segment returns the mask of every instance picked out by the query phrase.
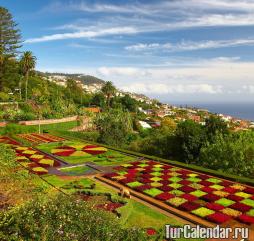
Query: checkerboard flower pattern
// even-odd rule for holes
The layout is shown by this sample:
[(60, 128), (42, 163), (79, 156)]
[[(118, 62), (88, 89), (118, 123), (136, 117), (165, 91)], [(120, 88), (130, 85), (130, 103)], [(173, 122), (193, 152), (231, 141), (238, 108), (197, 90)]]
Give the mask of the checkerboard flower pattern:
[(30, 147), (27, 147), (16, 145), (12, 147), (15, 150), (16, 154), (16, 160), (26, 167), (32, 172), (39, 175), (47, 174), (48, 172), (47, 168), (60, 166), (60, 163), (48, 156)]
[(190, 170), (180, 168), (170, 165), (148, 160), (138, 161), (122, 165), (115, 168), (115, 172), (105, 174), (104, 177), (110, 179), (142, 193), (164, 202), (171, 206), (181, 210), (187, 212), (214, 223), (221, 224), (233, 219), (246, 224), (254, 224), (254, 188), (208, 175), (200, 173), (196, 173)]

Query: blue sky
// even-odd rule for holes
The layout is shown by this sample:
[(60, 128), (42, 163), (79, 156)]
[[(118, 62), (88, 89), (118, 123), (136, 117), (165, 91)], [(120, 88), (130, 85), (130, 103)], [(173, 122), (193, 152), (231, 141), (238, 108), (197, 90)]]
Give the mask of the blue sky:
[(38, 58), (37, 70), (62, 72), (90, 74), (114, 82), (116, 86), (124, 90), (137, 92), (166, 101), (186, 103), (190, 101), (232, 101), (254, 101), (254, 0), (216, 0), (120, 1), (106, 1), (64, 0), (60, 1), (50, 0), (25, 1), (17, 0), (0, 0), (0, 5), (9, 9), (19, 24), (24, 42), (23, 49), (32, 51)]

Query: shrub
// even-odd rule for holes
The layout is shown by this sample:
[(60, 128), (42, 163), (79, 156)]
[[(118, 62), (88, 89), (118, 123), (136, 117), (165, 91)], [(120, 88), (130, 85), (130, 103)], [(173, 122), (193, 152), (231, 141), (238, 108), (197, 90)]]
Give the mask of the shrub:
[(143, 233), (138, 229), (123, 229), (111, 213), (96, 209), (90, 204), (62, 194), (52, 197), (47, 200), (37, 199), (4, 213), (0, 212), (0, 239), (4, 241), (15, 240), (36, 240), (34, 241), (45, 240), (57, 241), (80, 240), (93, 240), (133, 240), (135, 241), (144, 240)]

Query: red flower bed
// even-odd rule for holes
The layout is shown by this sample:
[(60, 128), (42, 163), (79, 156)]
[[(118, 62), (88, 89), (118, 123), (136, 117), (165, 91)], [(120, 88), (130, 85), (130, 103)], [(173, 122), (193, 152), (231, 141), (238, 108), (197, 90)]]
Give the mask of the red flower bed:
[(147, 178), (142, 178), (144, 179), (140, 179), (140, 183), (141, 182), (145, 184), (148, 183), (152, 183), (153, 181)]
[(184, 203), (178, 207), (181, 209), (189, 212), (199, 208), (200, 206), (199, 204), (192, 202), (188, 202)]
[(215, 191), (215, 189), (208, 187), (204, 187), (202, 188), (201, 189), (201, 190), (207, 193), (213, 193), (211, 192)]
[(243, 191), (250, 194), (253, 194), (254, 196), (254, 188), (248, 187)]
[(148, 228), (146, 231), (147, 235), (152, 236), (156, 234), (157, 233), (156, 230), (152, 229), (153, 228)]
[(254, 217), (244, 214), (243, 214), (239, 216), (238, 219), (239, 221), (247, 224), (254, 224)]
[(84, 150), (88, 148), (88, 149), (91, 148), (96, 148), (100, 146), (94, 145), (87, 145), (82, 149)]
[(233, 194), (237, 192), (237, 189), (229, 187), (224, 187), (226, 188), (222, 189), (222, 191), (227, 192), (231, 194)]
[(195, 196), (191, 194), (186, 193), (182, 195), (181, 196), (181, 197), (186, 199), (187, 200), (192, 202), (193, 201), (197, 200), (198, 198)]
[(197, 190), (189, 186), (183, 186), (178, 189), (184, 192), (187, 193), (189, 193), (194, 191)]
[(222, 197), (220, 197), (214, 194), (210, 193), (208, 194), (207, 194), (201, 197), (202, 199), (209, 202), (213, 202), (218, 200)]
[(171, 183), (171, 181), (165, 180), (161, 180), (158, 182), (164, 185), (167, 185)]
[(119, 203), (115, 203), (112, 202), (108, 203), (96, 205), (97, 208), (102, 209), (106, 211), (110, 211), (111, 212), (117, 209), (118, 208), (123, 206), (123, 204)]
[(135, 187), (135, 190), (142, 192), (145, 190), (153, 188), (152, 187), (152, 186), (148, 184), (146, 184), (141, 186)]
[(105, 176), (103, 177), (111, 178), (115, 176), (119, 176), (118, 175), (117, 173), (108, 173), (103, 175)]
[(228, 199), (238, 202), (244, 199), (243, 197), (237, 196), (233, 194), (229, 194), (231, 195), (227, 196)]
[(67, 151), (63, 151), (55, 153), (56, 155), (61, 156), (69, 156), (75, 152), (75, 150), (65, 150)]
[(213, 183), (208, 181), (203, 180), (199, 182), (200, 185), (201, 183), (201, 185), (209, 187), (211, 185), (213, 185)]
[(85, 150), (85, 152), (92, 155), (96, 155), (105, 153), (105, 151), (103, 150)]
[(181, 181), (177, 183), (184, 185), (188, 185), (192, 183), (191, 181), (185, 180), (181, 180)]
[(231, 217), (225, 214), (221, 213), (216, 213), (209, 215), (206, 217), (208, 220), (218, 224), (224, 223), (231, 219)]
[(173, 190), (173, 188), (169, 186), (161, 186), (157, 188), (161, 190), (161, 191), (168, 192)]
[(234, 203), (234, 204), (230, 206), (230, 208), (235, 209), (241, 212), (246, 212), (250, 210), (251, 208), (252, 210), (252, 207), (248, 205), (241, 203), (237, 202), (239, 203)]
[(216, 203), (207, 203), (206, 207), (210, 209), (215, 211), (219, 211), (225, 208), (224, 207), (224, 206), (221, 205)]
[(162, 193), (156, 196), (157, 199), (160, 200), (165, 201), (170, 199), (171, 198), (175, 197), (175, 195), (165, 192), (163, 193)]

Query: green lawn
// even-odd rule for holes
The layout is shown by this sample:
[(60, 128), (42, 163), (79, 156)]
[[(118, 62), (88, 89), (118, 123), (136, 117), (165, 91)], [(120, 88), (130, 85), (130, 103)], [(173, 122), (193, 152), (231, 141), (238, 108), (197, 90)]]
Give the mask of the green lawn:
[[(33, 126), (29, 126), (14, 124), (12, 124), (6, 127), (1, 127), (0, 130), (0, 135), (7, 134), (28, 133), (39, 132), (39, 126), (37, 125)], [(44, 130), (48, 131), (52, 131), (56, 130), (65, 131), (73, 128), (77, 126), (77, 121), (73, 121), (69, 122), (57, 123), (51, 124), (41, 125), (41, 132), (45, 131)]]
[(60, 189), (64, 192), (69, 194), (74, 193), (79, 190), (83, 190), (90, 189), (91, 185), (95, 183), (94, 182), (92, 179), (86, 178), (79, 179), (79, 178), (71, 180), (62, 179), (61, 177), (54, 175), (50, 175), (43, 177), (43, 179), (52, 185)]

